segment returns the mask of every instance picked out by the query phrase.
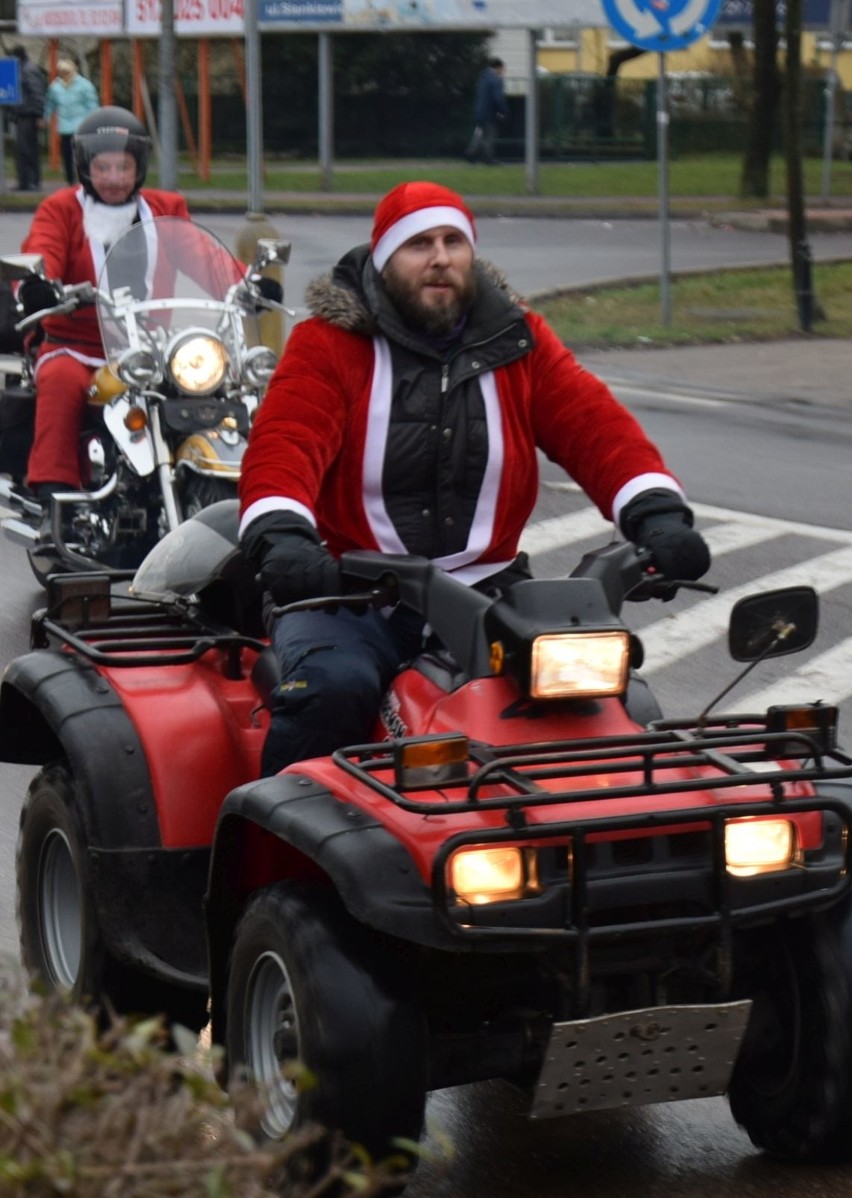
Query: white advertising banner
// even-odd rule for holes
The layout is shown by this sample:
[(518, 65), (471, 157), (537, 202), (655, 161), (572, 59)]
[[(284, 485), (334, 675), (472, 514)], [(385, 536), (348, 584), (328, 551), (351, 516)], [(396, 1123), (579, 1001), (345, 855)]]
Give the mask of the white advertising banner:
[(586, 26), (603, 26), (607, 23), (600, 0), (258, 0), (258, 23), (262, 27), (284, 26), (332, 31), (336, 29), (355, 31), (437, 29), (516, 28), (535, 29), (547, 26), (565, 26), (576, 23)]
[(77, 36), (110, 37), (121, 36), (123, 29), (123, 5), (121, 0), (65, 0), (64, 4), (54, 0), (17, 0), (17, 27), (20, 34), (40, 37)]
[[(175, 30), (178, 36), (191, 37), (206, 37), (220, 35), (243, 35), (245, 0), (174, 0)], [(128, 35), (134, 37), (159, 37), (161, 20), (161, 9), (160, 0), (127, 0), (126, 29)]]

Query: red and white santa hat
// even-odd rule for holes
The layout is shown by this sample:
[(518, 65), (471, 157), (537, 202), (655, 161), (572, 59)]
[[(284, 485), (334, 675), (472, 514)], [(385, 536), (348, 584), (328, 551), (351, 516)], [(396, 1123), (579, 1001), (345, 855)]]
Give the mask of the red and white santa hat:
[(429, 229), (441, 226), (449, 226), (461, 232), (474, 247), (476, 243), (475, 221), (473, 214), (458, 194), (443, 186), (427, 181), (401, 183), (391, 190), (378, 204), (375, 212), (371, 243), (372, 257), (375, 268), (380, 272), (394, 252), (410, 238)]

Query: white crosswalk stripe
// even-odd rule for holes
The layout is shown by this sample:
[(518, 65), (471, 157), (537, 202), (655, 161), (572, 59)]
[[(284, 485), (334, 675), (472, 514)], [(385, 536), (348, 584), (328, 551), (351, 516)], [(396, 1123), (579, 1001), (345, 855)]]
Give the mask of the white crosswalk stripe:
[(765, 590), (801, 585), (811, 585), (821, 594), (852, 581), (852, 545), (850, 545), (749, 581), (704, 601), (685, 612), (674, 612), (642, 630), (642, 639), (649, 665), (648, 676), (687, 654), (707, 646), (725, 634), (731, 608), (738, 599), (755, 591), (756, 585)]
[(852, 693), (852, 636), (812, 658), (808, 659), (798, 668), (786, 674), (784, 678), (757, 691), (748, 691), (745, 680), (743, 686), (743, 699), (738, 701), (737, 706), (754, 710), (762, 710), (773, 704), (823, 701), (829, 703), (834, 703)]

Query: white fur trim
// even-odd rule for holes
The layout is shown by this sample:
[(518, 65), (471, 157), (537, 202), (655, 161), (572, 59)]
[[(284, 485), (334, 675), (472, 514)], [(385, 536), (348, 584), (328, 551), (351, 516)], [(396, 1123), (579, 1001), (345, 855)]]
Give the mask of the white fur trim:
[(381, 237), (372, 253), (372, 258), (376, 270), (381, 271), (395, 251), (407, 241), (419, 233), (442, 226), (448, 226), (460, 231), (474, 247), (477, 242), (472, 224), (461, 210), (452, 206), (437, 206), (420, 209), (405, 216), (392, 225)]
[(312, 527), (316, 528), (316, 520), (312, 512), (304, 505), (298, 501), (284, 496), (271, 496), (256, 501), (250, 505), (243, 514), (240, 521), (239, 530), (240, 537), (244, 534), (250, 523), (259, 517), (274, 511), (288, 511), (296, 513), (308, 520)]
[(618, 491), (613, 502), (613, 521), (618, 528), (620, 524), (620, 516), (625, 506), (641, 492), (650, 489), (665, 489), (676, 493), (682, 500), (686, 501), (685, 493), (678, 483), (671, 475), (660, 473), (647, 473), (634, 477)]

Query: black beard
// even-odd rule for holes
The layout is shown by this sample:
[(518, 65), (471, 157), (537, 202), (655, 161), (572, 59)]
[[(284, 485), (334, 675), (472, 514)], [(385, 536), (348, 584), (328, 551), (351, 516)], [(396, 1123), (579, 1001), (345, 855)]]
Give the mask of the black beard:
[(476, 295), (476, 280), (472, 268), (460, 292), (456, 290), (452, 302), (445, 306), (433, 307), (422, 302), (419, 296), (419, 291), (403, 280), (387, 265), (381, 276), (385, 289), (397, 312), (406, 326), (423, 335), (434, 337), (444, 336), (456, 328), (473, 305)]

